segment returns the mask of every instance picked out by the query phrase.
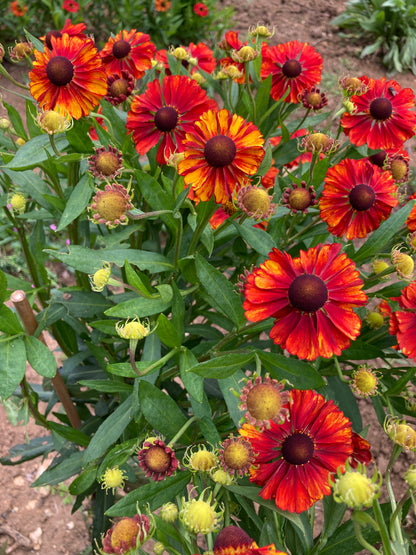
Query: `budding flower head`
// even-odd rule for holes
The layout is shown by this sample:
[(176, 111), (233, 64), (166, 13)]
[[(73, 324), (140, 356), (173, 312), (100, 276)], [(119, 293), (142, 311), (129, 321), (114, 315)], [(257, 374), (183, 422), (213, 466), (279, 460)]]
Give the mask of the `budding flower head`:
[(163, 504), (161, 508), (160, 509), (160, 516), (164, 522), (173, 523), (177, 518), (179, 513), (178, 508), (175, 503), (169, 502), (164, 504)]
[(282, 196), (283, 205), (290, 209), (295, 214), (299, 211), (303, 213), (307, 213), (308, 208), (317, 204), (316, 194), (312, 186), (307, 186), (306, 182), (302, 181), (300, 185), (294, 183), (285, 189)]
[(399, 276), (404, 279), (409, 280), (413, 278), (414, 265), (414, 261), (412, 257), (401, 251), (401, 246), (397, 246), (392, 249), (391, 256), (391, 260)]
[(248, 33), (249, 37), (253, 38), (257, 38), (266, 39), (270, 38), (274, 35), (275, 29), (269, 30), (268, 26), (262, 25), (258, 25), (255, 27), (250, 27)]
[(407, 242), (414, 253), (415, 251), (416, 253), (416, 231), (415, 231), (407, 235)]
[(227, 78), (236, 80), (240, 79), (243, 75), (243, 71), (242, 71), (237, 67), (235, 65), (229, 64), (230, 65), (223, 66), (216, 76), (216, 79), (227, 79)]
[(240, 398), (240, 409), (246, 411), (244, 417), (252, 425), (262, 427), (270, 427), (270, 421), (272, 420), (277, 423), (283, 422), (288, 414), (288, 409), (284, 407), (289, 401), (289, 391), (282, 391), (284, 387), (284, 383), (270, 378), (267, 374), (263, 379), (260, 375), (248, 380), (242, 390)]
[(378, 311), (377, 310), (373, 310), (373, 311), (368, 312), (366, 316), (366, 320), (370, 328), (374, 329), (378, 329), (382, 327), (384, 324), (384, 318), (382, 314)]
[(411, 465), (404, 475), (404, 479), (411, 489), (411, 490), (415, 492), (416, 490), (416, 465)]
[(136, 514), (133, 518), (125, 517), (120, 520), (111, 527), (107, 532), (102, 543), (104, 549), (99, 551), (104, 555), (107, 554), (129, 554), (131, 549), (135, 549), (141, 546), (149, 538), (153, 531), (154, 525), (147, 515), (140, 514)]
[(100, 179), (112, 179), (116, 176), (121, 173), (123, 167), (122, 162), (122, 153), (116, 148), (110, 145), (109, 144), (108, 148), (102, 147), (95, 149), (95, 154), (91, 156), (88, 161), (89, 165), (89, 169), (94, 176)]
[(11, 129), (12, 125), (10, 119), (6, 117), (2, 117), (1, 119), (0, 117), (0, 130), (6, 131), (9, 129)]
[(212, 499), (212, 492), (210, 492), (206, 501), (204, 499), (205, 493), (205, 489), (198, 498), (194, 498), (187, 501), (183, 497), (179, 514), (179, 518), (188, 532), (195, 534), (201, 533), (206, 534), (216, 531), (220, 528), (223, 515), (223, 508), (216, 510), (218, 506), (217, 502), (215, 500), (211, 505)]
[(263, 187), (250, 185), (249, 184), (241, 187), (237, 193), (237, 203), (239, 207), (247, 216), (256, 220), (262, 220), (270, 218), (275, 209), (275, 204), (271, 202), (271, 198), (267, 191)]
[(183, 460), (183, 465), (195, 472), (199, 471), (201, 472), (205, 472), (209, 471), (213, 468), (218, 464), (218, 459), (216, 454), (213, 449), (209, 450), (203, 445), (196, 446), (188, 446), (185, 452)]
[(68, 115), (70, 114), (64, 115), (53, 110), (48, 110), (38, 114), (36, 121), (38, 125), (42, 130), (51, 135), (57, 134), (67, 130), (71, 128), (73, 124), (73, 119)]
[(339, 147), (339, 143), (338, 143), (327, 135), (323, 133), (317, 132), (307, 134), (302, 140), (301, 143), (301, 149), (307, 152), (328, 154), (334, 152)]
[(165, 551), (165, 546), (162, 542), (158, 541), (159, 542), (155, 542), (153, 546), (153, 553), (156, 555), (163, 555), (163, 554)]
[(199, 85), (201, 85), (206, 82), (206, 80), (204, 76), (200, 73), (196, 71), (191, 74), (191, 78), (196, 81)]
[(347, 113), (352, 114), (353, 114), (356, 109), (356, 105), (350, 100), (346, 98), (345, 98), (342, 103), (343, 107)]
[(135, 340), (140, 340), (147, 336), (151, 333), (150, 329), (150, 325), (148, 322), (145, 324), (140, 321), (137, 317), (131, 320), (126, 320), (124, 323), (120, 321), (116, 324), (116, 331), (119, 336), (124, 339)]
[(95, 273), (88, 276), (90, 281), (91, 289), (95, 292), (99, 292), (103, 291), (104, 287), (107, 285), (120, 285), (116, 280), (111, 279), (111, 265), (107, 262), (103, 262), (103, 267), (95, 272)]
[(170, 54), (178, 60), (188, 60), (190, 57), (190, 55), (185, 48), (181, 47), (170, 47), (169, 50), (169, 54)]
[[(371, 263), (372, 270), (375, 274), (379, 274), (383, 272), (389, 268), (390, 267), (388, 263), (384, 260), (380, 259), (376, 259)], [(388, 279), (388, 276), (384, 276), (384, 279)]]
[(245, 63), (254, 60), (258, 56), (258, 52), (251, 46), (246, 45), (241, 47), (237, 50), (232, 50), (231, 56), (234, 61), (238, 63)]
[(405, 420), (399, 420), (398, 417), (387, 416), (384, 423), (384, 429), (392, 441), (401, 446), (407, 450), (412, 450), (416, 449), (416, 431), (412, 427), (407, 424)]
[(352, 377), (352, 386), (354, 390), (359, 396), (363, 397), (374, 396), (377, 392), (377, 387), (379, 379), (377, 374), (374, 370), (364, 365), (358, 367), (358, 369), (353, 372)]
[(8, 202), (10, 209), (14, 212), (19, 213), (17, 214), (23, 213), (26, 207), (26, 200), (24, 196), (21, 194), (16, 192), (14, 193), (9, 195)]
[(4, 46), (0, 43), (0, 63), (2, 63), (5, 55), (5, 50)]
[(214, 468), (210, 470), (210, 476), (213, 481), (221, 485), (231, 485), (235, 483), (235, 477), (231, 475), (227, 472), (221, 468)]
[(107, 493), (110, 488), (113, 494), (118, 487), (123, 488), (126, 480), (127, 476), (123, 470), (120, 470), (118, 466), (114, 466), (114, 467), (106, 469), (104, 473), (99, 480), (101, 484), (102, 489), (105, 489)]
[(248, 473), (250, 468), (254, 462), (254, 453), (249, 441), (242, 437), (233, 437), (232, 435), (221, 444), (219, 452), (219, 458), (223, 469), (232, 475), (236, 474), (242, 476)]
[(23, 138), (19, 137), (16, 140), (16, 145), (20, 147), (21, 146), (23, 146), (26, 142)]
[(347, 461), (346, 466), (346, 471), (343, 473), (338, 469), (333, 486), (334, 501), (347, 504), (351, 508), (360, 510), (364, 507), (370, 507), (375, 499), (380, 495), (380, 490), (382, 479), (382, 475), (375, 469), (374, 473), (371, 479), (366, 476), (366, 470), (365, 466), (359, 463), (354, 471), (351, 470)]

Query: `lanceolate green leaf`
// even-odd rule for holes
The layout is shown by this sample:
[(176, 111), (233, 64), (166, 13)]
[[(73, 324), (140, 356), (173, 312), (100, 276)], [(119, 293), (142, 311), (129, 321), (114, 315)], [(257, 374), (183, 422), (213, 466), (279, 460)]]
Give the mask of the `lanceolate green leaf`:
[(209, 295), (211, 306), (232, 320), (233, 323), (239, 328), (245, 320), (244, 313), (240, 297), (236, 292), (234, 287), (224, 275), (210, 264), (201, 256), (197, 254), (196, 261), (196, 268), (197, 274), (202, 286)]
[(355, 262), (360, 263), (380, 253), (390, 243), (397, 232), (404, 224), (414, 205), (415, 201), (410, 201), (398, 211), (394, 213), (385, 221), (381, 224), (379, 228), (370, 235), (362, 246), (352, 257)]
[(125, 301), (105, 311), (105, 315), (112, 316), (119, 318), (132, 318), (136, 316), (140, 318), (144, 318), (154, 314), (158, 314), (170, 307), (173, 295), (171, 287), (166, 283), (156, 287), (159, 294), (150, 299), (141, 297), (137, 297), (127, 301)]
[(285, 379), (295, 388), (302, 389), (314, 389), (325, 386), (325, 382), (318, 372), (309, 364), (293, 357), (288, 358), (280, 354), (261, 351), (257, 352), (266, 370), (270, 373), (272, 377), (280, 380)]
[(51, 378), (55, 376), (57, 370), (57, 366), (55, 357), (48, 347), (38, 339), (32, 336), (25, 336), (24, 340), (26, 349), (27, 359), (32, 368), (39, 374), (42, 376)]
[[(35, 137), (21, 146), (18, 150), (12, 161), (7, 164), (7, 168), (15, 170), (20, 170), (34, 167), (47, 160), (49, 156), (53, 155), (53, 151), (50, 142), (49, 135), (45, 134)], [(63, 134), (61, 135), (57, 135), (54, 139), (56, 147), (60, 152), (68, 146), (68, 142)]]
[(61, 231), (84, 211), (88, 204), (91, 197), (92, 190), (89, 183), (89, 178), (88, 174), (85, 174), (80, 180), (75, 187), (66, 203), (65, 208), (57, 228), (57, 232)]
[(11, 396), (22, 380), (25, 374), (26, 364), (26, 351), (23, 338), (16, 338), (9, 340), (4, 340), (0, 341), (0, 397), (6, 399)]
[(213, 378), (220, 379), (227, 378), (235, 373), (235, 371), (240, 369), (254, 358), (254, 353), (231, 353), (212, 358), (210, 360), (202, 362), (188, 369), (188, 372), (194, 372), (206, 378)]

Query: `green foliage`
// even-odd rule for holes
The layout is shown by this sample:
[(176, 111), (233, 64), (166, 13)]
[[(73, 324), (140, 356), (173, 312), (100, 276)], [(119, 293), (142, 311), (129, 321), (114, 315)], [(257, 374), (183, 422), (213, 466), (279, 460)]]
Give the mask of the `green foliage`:
[(361, 58), (374, 54), (379, 55), (383, 64), (390, 73), (402, 72), (410, 69), (416, 75), (416, 2), (412, 0), (348, 0), (344, 11), (330, 23), (346, 31), (345, 37), (358, 40), (365, 45), (360, 53)]

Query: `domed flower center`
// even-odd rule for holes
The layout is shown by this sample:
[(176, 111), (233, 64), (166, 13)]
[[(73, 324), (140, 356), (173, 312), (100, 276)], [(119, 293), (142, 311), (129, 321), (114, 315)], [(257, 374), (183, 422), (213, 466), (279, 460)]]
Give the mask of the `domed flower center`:
[(144, 459), (145, 463), (149, 470), (153, 472), (161, 473), (165, 472), (170, 469), (171, 462), (171, 458), (169, 454), (159, 445), (155, 445), (148, 448)]
[(294, 78), (298, 77), (301, 73), (302, 71), (302, 67), (298, 60), (294, 59), (290, 59), (292, 60), (288, 60), (283, 64), (282, 69), (283, 74), (288, 78)]
[(110, 85), (109, 91), (112, 97), (118, 97), (121, 95), (127, 95), (129, 91), (128, 83), (125, 79), (121, 78), (116, 80)]
[(236, 146), (233, 140), (229, 137), (222, 135), (218, 135), (208, 140), (204, 149), (204, 155), (207, 162), (214, 167), (223, 167), (231, 164), (235, 157), (236, 153)]
[(319, 106), (322, 102), (322, 98), (320, 94), (316, 92), (310, 92), (304, 96), (307, 103), (308, 104), (315, 108)]
[(96, 169), (101, 173), (106, 176), (111, 176), (119, 169), (120, 165), (118, 157), (112, 152), (103, 152), (98, 154), (95, 163)]
[(244, 468), (250, 462), (251, 458), (251, 454), (249, 446), (245, 441), (239, 441), (230, 443), (224, 450), (223, 456), (225, 464), (232, 469), (236, 470)]
[(254, 387), (248, 392), (246, 401), (247, 405), (247, 409), (253, 417), (259, 420), (267, 420), (272, 419), (279, 414), (281, 407), (281, 398), (280, 393), (273, 385), (265, 383), (266, 384), (259, 384)]
[(306, 434), (300, 432), (296, 432), (286, 438), (283, 443), (281, 452), (284, 459), (289, 463), (295, 465), (302, 465), (308, 463), (312, 458), (314, 451), (314, 444), (311, 438)]
[(375, 198), (375, 193), (373, 189), (369, 186), (365, 184), (358, 184), (350, 191), (349, 196), (349, 200), (351, 204), (352, 208), (358, 211), (362, 211), (367, 210), (374, 204)]
[(323, 280), (317, 276), (312, 274), (303, 274), (296, 277), (291, 284), (288, 292), (289, 300), (293, 307), (305, 312), (315, 312), (321, 308), (324, 305), (328, 298), (328, 290)]
[(127, 41), (123, 40), (117, 40), (113, 45), (112, 52), (115, 58), (120, 59), (126, 57), (129, 53), (131, 49), (131, 45)]
[(289, 193), (288, 203), (290, 207), (296, 210), (302, 211), (307, 209), (311, 205), (312, 199), (311, 194), (309, 190), (304, 188), (295, 188)]
[(62, 35), (60, 31), (54, 30), (52, 30), (48, 32), (45, 37), (45, 42), (47, 46), (50, 50), (53, 48), (51, 38), (52, 36), (56, 38), (58, 38), (62, 37)]
[(119, 548), (123, 543), (130, 547), (136, 544), (136, 539), (140, 529), (134, 519), (127, 517), (118, 522), (114, 527), (113, 532), (111, 536), (111, 547), (115, 548)]
[(370, 105), (370, 113), (373, 118), (377, 120), (382, 121), (387, 120), (391, 116), (392, 112), (392, 104), (387, 98), (381, 97), (372, 101)]
[(69, 59), (63, 56), (56, 56), (51, 58), (46, 67), (46, 73), (48, 78), (53, 85), (58, 86), (64, 86), (71, 82), (74, 75), (74, 69), (72, 64)]
[(168, 132), (172, 130), (176, 127), (178, 120), (178, 115), (176, 110), (172, 107), (167, 106), (159, 109), (155, 114), (155, 124), (158, 129), (162, 132)]

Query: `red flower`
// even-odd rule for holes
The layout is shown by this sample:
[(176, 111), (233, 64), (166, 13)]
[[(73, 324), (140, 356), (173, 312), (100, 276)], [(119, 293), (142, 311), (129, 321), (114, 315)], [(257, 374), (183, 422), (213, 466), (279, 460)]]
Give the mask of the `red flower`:
[(247, 319), (254, 322), (264, 320), (272, 316), (275, 320), (269, 336), (275, 343), (302, 359), (313, 360), (320, 356), (328, 358), (334, 354), (340, 355), (360, 333), (361, 320), (353, 311), (353, 307), (362, 306), (367, 302), (367, 296), (361, 291), (363, 284), (353, 262), (344, 253), (340, 254), (341, 244), (334, 243), (330, 245), (320, 245), (301, 252), (298, 258), (293, 258), (288, 254), (275, 249), (270, 253), (269, 258), (251, 273), (247, 278), (244, 292), (245, 300), (243, 305)]
[(67, 18), (62, 29), (60, 31), (56, 30), (52, 30), (48, 32), (45, 36), (39, 38), (45, 41), (45, 43), (50, 50), (52, 50), (52, 46), (51, 37), (53, 36), (56, 38), (61, 38), (63, 33), (65, 33), (72, 37), (75, 36), (86, 40), (87, 36), (83, 32), (86, 28), (84, 23), (75, 24), (74, 26), (69, 18)]
[(129, 31), (123, 30), (114, 37), (110, 38), (100, 53), (101, 58), (107, 72), (110, 76), (115, 73), (120, 74), (122, 70), (126, 70), (130, 73), (137, 79), (141, 78), (144, 74), (146, 70), (150, 69), (152, 65), (152, 59), (156, 50), (155, 46), (150, 40), (149, 35), (141, 32), (136, 32), (136, 28)]
[(161, 140), (157, 154), (157, 160), (159, 164), (164, 164), (172, 153), (182, 151), (185, 134), (193, 129), (195, 121), (206, 111), (215, 107), (215, 102), (207, 96), (206, 92), (193, 80), (186, 76), (173, 75), (175, 76), (165, 76), (162, 83), (157, 79), (149, 83), (145, 93), (134, 97), (129, 111), (127, 115), (127, 130), (131, 132), (138, 153), (142, 155), (146, 153)]
[[(225, 35), (224, 39), (218, 44), (218, 47), (229, 52), (233, 50), (237, 51), (243, 46), (247, 45), (249, 42), (241, 42), (238, 37), (239, 31), (228, 31)], [(241, 77), (233, 80), (239, 84), (244, 84), (246, 79), (245, 74), (245, 64), (234, 61), (231, 56), (227, 56), (227, 57), (219, 59), (219, 63), (222, 68), (226, 67), (230, 65), (235, 66), (241, 73)]]
[(359, 462), (368, 465), (373, 460), (370, 449), (370, 443), (361, 436), (355, 432), (352, 432), (352, 443), (353, 451), (350, 457), (349, 462), (351, 468), (357, 468)]
[(34, 51), (36, 60), (33, 64), (33, 70), (29, 72), (31, 94), (44, 110), (54, 110), (70, 114), (75, 120), (85, 116), (97, 105), (107, 92), (106, 74), (97, 51), (91, 39), (82, 39), (76, 36), (71, 37), (64, 32), (61, 37), (51, 36), (52, 49), (45, 47), (44, 52)]
[(292, 41), (272, 47), (263, 42), (262, 52), (261, 78), (266, 79), (271, 73), (272, 77), (272, 84), (271, 95), (273, 99), (278, 100), (282, 98), (289, 88), (289, 95), (285, 97), (285, 102), (299, 103), (301, 100), (301, 95), (304, 89), (309, 89), (320, 82), (323, 63), (321, 55), (316, 52), (314, 48), (306, 43), (302, 43), (297, 41)]
[[(200, 69), (208, 73), (212, 73), (216, 67), (216, 60), (212, 51), (208, 46), (201, 42), (197, 44), (191, 43), (187, 46), (181, 46), (181, 48), (185, 49), (191, 58), (192, 58), (196, 61), (196, 65), (193, 66), (191, 70), (191, 74)], [(167, 52), (165, 49), (161, 49), (156, 52), (155, 57), (156, 61), (164, 66), (166, 75), (171, 75), (171, 70), (170, 72), (167, 56)], [(181, 64), (185, 67), (188, 68), (190, 64), (188, 60), (184, 59)]]
[(250, 441), (256, 456), (255, 464), (250, 471), (250, 481), (263, 486), (260, 495), (263, 499), (274, 499), (278, 508), (292, 512), (300, 513), (310, 508), (313, 504), (324, 496), (330, 494), (331, 489), (328, 478), (338, 467), (342, 467), (353, 452), (351, 422), (336, 406), (333, 401), (325, 401), (323, 396), (311, 390), (294, 390), (290, 390), (290, 400), (288, 406), (289, 413), (282, 425), (270, 420), (270, 428), (265, 428), (260, 431), (250, 424), (244, 424), (238, 432)]
[(378, 80), (370, 79), (365, 76), (361, 78), (368, 86), (367, 91), (360, 95), (355, 95), (350, 98), (356, 108), (352, 114), (346, 113), (341, 120), (341, 125), (345, 133), (354, 145), (360, 146), (366, 143), (370, 149), (393, 149), (400, 148), (406, 140), (410, 139), (415, 134), (416, 122), (416, 113), (411, 111), (415, 104), (413, 91), (409, 88), (401, 88), (399, 84), (393, 80), (388, 81), (384, 78)]
[[(416, 231), (416, 203), (415, 205), (410, 212), (408, 217), (405, 222), (410, 232), (412, 232)], [(409, 197), (408, 201), (412, 200), (416, 198), (416, 193), (414, 193)]]
[(20, 3), (19, 0), (14, 0), (10, 5), (10, 9), (15, 16), (18, 17), (23, 17), (26, 13), (28, 9), (27, 5), (21, 5), (21, 1)]
[(274, 544), (268, 545), (270, 546), (258, 547), (257, 545), (245, 531), (236, 526), (231, 525), (222, 529), (216, 537), (213, 548), (214, 555), (286, 555), (286, 553), (276, 550)]
[(414, 332), (416, 325), (416, 282), (412, 282), (401, 291), (401, 296), (396, 299), (403, 310), (396, 311), (391, 314), (390, 320), (389, 333), (396, 336), (400, 350), (408, 357), (416, 360), (416, 338)]
[(193, 10), (196, 14), (197, 15), (201, 17), (206, 17), (208, 14), (208, 9), (206, 5), (203, 3), (199, 2), (194, 5)]
[(64, 2), (62, 6), (63, 9), (69, 12), (74, 13), (78, 12), (80, 7), (78, 3), (74, 0), (64, 0)]
[(397, 189), (390, 172), (384, 172), (367, 160), (345, 159), (329, 169), (324, 180), (324, 187), (320, 202), (321, 218), (327, 222), (329, 232), (336, 236), (340, 237), (346, 234), (347, 239), (353, 239), (366, 237), (372, 231), (378, 228), (381, 222), (389, 217), (392, 209), (399, 203), (395, 196)]

